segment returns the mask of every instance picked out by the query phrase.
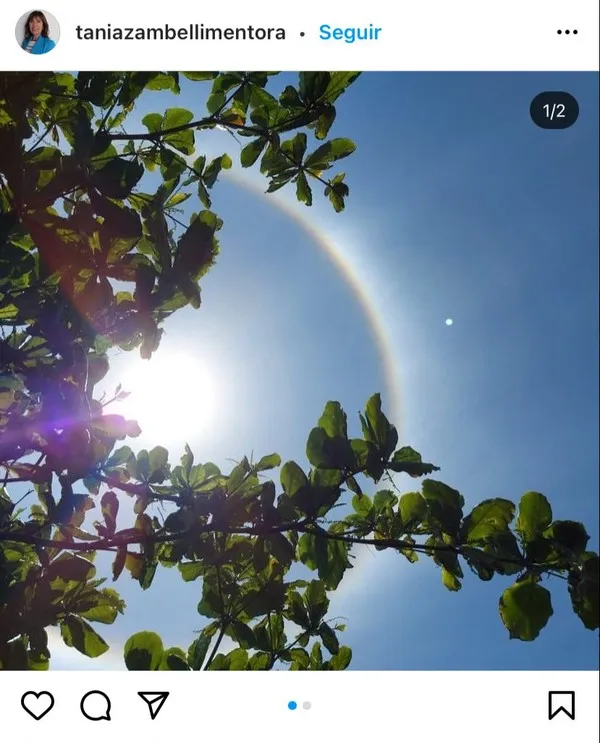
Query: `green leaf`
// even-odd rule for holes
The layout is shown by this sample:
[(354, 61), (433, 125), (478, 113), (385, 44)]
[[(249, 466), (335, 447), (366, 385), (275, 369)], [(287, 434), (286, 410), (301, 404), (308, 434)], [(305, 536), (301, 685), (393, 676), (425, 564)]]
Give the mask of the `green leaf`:
[(519, 639), (525, 641), (531, 641), (536, 639), (540, 632), (545, 626), (553, 613), (550, 592), (538, 584), (531, 581), (523, 581), (514, 584), (503, 592), (500, 601), (500, 615), (505, 626), (508, 630), (511, 639)]
[(255, 639), (253, 630), (247, 623), (236, 621), (232, 623), (230, 628), (231, 632), (230, 633), (242, 648), (248, 649), (254, 647)]
[(307, 652), (303, 648), (299, 647), (300, 648), (294, 648), (290, 650), (290, 655), (291, 661), (290, 670), (308, 670), (310, 666), (310, 658)]
[(336, 138), (318, 147), (304, 162), (304, 167), (319, 172), (330, 167), (332, 163), (348, 156), (354, 152), (356, 148), (356, 144), (351, 140), (346, 138)]
[(312, 190), (303, 171), (298, 173), (296, 180), (296, 196), (299, 202), (303, 203), (307, 206), (312, 206), (313, 201), (312, 196)]
[(117, 551), (112, 567), (112, 573), (113, 581), (117, 580), (121, 574), (126, 564), (127, 552), (126, 548), (120, 547)]
[(150, 465), (150, 471), (161, 469), (162, 467), (166, 467), (169, 461), (169, 453), (164, 446), (156, 446), (150, 450), (148, 457)]
[(270, 558), (265, 547), (265, 539), (258, 537), (254, 543), (253, 552), (253, 566), (256, 573), (262, 573), (269, 563)]
[(514, 518), (515, 505), (510, 501), (498, 498), (483, 501), (473, 509), (469, 515), (465, 517), (462, 528), (462, 532), (467, 543), (472, 544), (485, 540), (496, 533), (505, 531)]
[(258, 652), (253, 655), (249, 660), (248, 666), (248, 670), (269, 670), (271, 666), (271, 654), (264, 652)]
[(464, 547), (462, 553), (470, 569), (483, 581), (490, 581), (494, 575), (494, 560), (481, 550), (474, 548)]
[(442, 580), (443, 584), (448, 590), (453, 591), (458, 591), (461, 587), (461, 583), (459, 579), (450, 571), (444, 566), (442, 566)]
[(318, 71), (320, 72), (299, 72), (299, 82), (298, 89), (301, 97), (304, 103), (313, 103), (320, 99), (327, 91), (331, 81), (331, 73)]
[(304, 598), (307, 608), (310, 622), (312, 627), (316, 629), (320, 624), (326, 613), (329, 607), (329, 600), (327, 596), (324, 583), (322, 581), (312, 580), (309, 584), (305, 591)]
[(313, 428), (310, 433), (307, 442), (307, 448), (306, 450), (307, 458), (310, 464), (316, 467), (323, 467), (327, 468), (328, 460), (325, 451), (327, 439), (326, 433), (320, 428)]
[(287, 596), (287, 602), (286, 615), (288, 619), (304, 629), (309, 629), (311, 624), (308, 614), (307, 608), (302, 598), (298, 592), (290, 589)]
[(244, 611), (240, 616), (244, 621), (273, 612), (277, 613), (283, 610), (285, 599), (285, 587), (281, 581), (274, 579), (259, 587), (248, 589), (244, 595)]
[(586, 628), (590, 630), (597, 630), (600, 625), (600, 612), (599, 605), (600, 587), (599, 582), (600, 562), (598, 554), (589, 552), (584, 554), (580, 566), (570, 571), (568, 581), (568, 589), (574, 611), (579, 617)]
[(150, 631), (143, 631), (135, 634), (130, 637), (125, 644), (124, 651), (124, 659), (128, 670), (158, 670), (162, 660), (164, 651), (162, 640), (158, 634)]
[(173, 90), (178, 93), (179, 91), (177, 81), (178, 73), (158, 73), (147, 83), (146, 88), (150, 90)]
[(162, 129), (165, 130), (187, 125), (193, 120), (193, 113), (187, 109), (181, 108), (168, 108), (165, 112), (165, 114), (163, 118)]
[(232, 161), (229, 155), (225, 154), (214, 159), (207, 165), (202, 175), (203, 184), (208, 188), (212, 188), (217, 180), (222, 169), (230, 169), (232, 166)]
[(213, 212), (204, 211), (192, 218), (191, 224), (179, 239), (174, 266), (174, 270), (178, 275), (178, 281), (181, 283), (185, 277), (190, 281), (193, 276), (193, 284), (211, 268), (215, 261), (218, 251), (218, 245), (215, 240), (214, 235), (217, 225), (213, 220)]
[(97, 594), (93, 597), (97, 604), (86, 610), (78, 612), (81, 617), (87, 620), (107, 624), (113, 624), (119, 613), (119, 609), (123, 610), (124, 603), (114, 591), (114, 597), (111, 593), (107, 593), (108, 589)]
[(349, 490), (358, 495), (362, 495), (362, 490), (358, 482), (354, 476), (349, 476), (346, 480), (346, 484)]
[(283, 534), (279, 533), (275, 533), (266, 538), (266, 546), (270, 555), (278, 561), (280, 565), (290, 565), (294, 559), (295, 553), (295, 548)]
[(163, 118), (162, 114), (156, 113), (151, 113), (144, 116), (142, 120), (142, 124), (147, 128), (150, 133), (155, 133), (160, 131), (162, 126)]
[(398, 436), (396, 428), (390, 423), (382, 411), (382, 405), (381, 396), (378, 392), (368, 400), (365, 410), (366, 422), (366, 427), (363, 423), (363, 434), (366, 440), (369, 440), (376, 445), (381, 455), (382, 459), (387, 460), (395, 449), (398, 441)]
[(550, 524), (552, 520), (552, 512), (551, 507), (546, 497), (539, 493), (531, 491), (524, 494), (521, 499), (519, 505), (519, 512), (515, 528), (525, 542), (530, 542), (537, 538)]
[(320, 578), (326, 588), (332, 591), (337, 588), (348, 566), (348, 547), (340, 540), (328, 539), (325, 535), (313, 534), (303, 534), (298, 541), (298, 559), (311, 570), (317, 570)]
[(484, 553), (492, 558), (489, 564), (496, 572), (502, 575), (511, 575), (519, 573), (524, 566), (524, 557), (520, 551), (516, 537), (510, 530), (502, 532), (498, 532), (492, 535), (485, 543), (483, 549)]
[(104, 415), (94, 420), (92, 425), (94, 429), (99, 431), (107, 436), (117, 439), (123, 439), (127, 437), (136, 437), (141, 435), (141, 430), (137, 422), (128, 420), (119, 415)]
[(330, 438), (324, 430), (320, 427), (316, 427), (311, 430), (307, 441), (306, 452), (307, 458), (314, 467), (322, 469), (339, 470), (351, 469), (355, 463), (356, 459), (351, 443), (346, 438), (340, 437)]
[(428, 519), (440, 526), (444, 533), (451, 535), (457, 535), (462, 517), (462, 508), (464, 504), (464, 499), (460, 493), (442, 482), (427, 479), (423, 481), (422, 494), (427, 504), (429, 512)]
[(147, 450), (141, 448), (134, 460), (128, 461), (127, 466), (128, 471), (131, 473), (132, 477), (142, 480), (147, 480), (150, 474), (150, 469), (149, 454)]
[[(349, 546), (343, 542), (338, 540), (328, 539), (326, 542), (326, 548), (322, 550), (322, 557), (320, 556), (318, 560), (318, 571), (319, 577), (324, 583), (328, 590), (335, 590), (341, 581), (347, 568), (352, 567), (348, 559), (348, 552)], [(317, 547), (321, 540), (317, 539)]]
[(331, 659), (331, 666), (332, 670), (344, 670), (348, 667), (351, 662), (352, 658), (352, 651), (349, 647), (343, 646), (339, 648), (339, 652)]
[(323, 622), (319, 627), (319, 634), (324, 646), (332, 655), (336, 655), (340, 649), (339, 641), (334, 631), (328, 624)]
[(339, 402), (335, 401), (328, 401), (318, 422), (318, 426), (331, 438), (339, 437), (344, 438), (348, 438), (347, 425), (347, 417)]
[(47, 578), (51, 581), (58, 577), (66, 581), (74, 581), (84, 583), (94, 577), (96, 570), (94, 565), (88, 560), (78, 556), (66, 553), (62, 553), (59, 557), (52, 561), (46, 572)]
[(562, 520), (553, 522), (543, 535), (546, 539), (551, 540), (554, 545), (560, 552), (565, 553), (568, 558), (575, 559), (579, 558), (585, 551), (590, 538), (586, 531), (585, 527), (582, 523), (573, 521)]
[(410, 533), (420, 525), (427, 513), (427, 506), (426, 502), (420, 493), (416, 492), (410, 492), (402, 495), (399, 504), (399, 511), (401, 519), (403, 532)]
[(218, 74), (218, 72), (209, 72), (203, 71), (201, 72), (182, 72), (183, 76), (192, 81), (205, 81), (214, 79)]
[(72, 647), (88, 657), (95, 658), (105, 653), (110, 648), (107, 644), (95, 631), (89, 624), (79, 617), (72, 615), (67, 615), (60, 625), (61, 635), (63, 640), (67, 646)]
[(148, 114), (142, 119), (142, 123), (148, 128), (149, 132), (153, 133), (166, 132), (161, 140), (172, 147), (187, 155), (193, 154), (194, 150), (194, 133), (192, 129), (183, 129), (179, 131), (169, 131), (180, 127), (184, 127), (192, 121), (193, 117), (193, 113), (187, 109), (181, 108), (170, 108), (165, 111), (164, 117), (156, 113)]
[(194, 456), (188, 444), (186, 442), (185, 446), (185, 450), (180, 460), (183, 473), (186, 480), (189, 480), (191, 469), (194, 462)]
[(335, 102), (346, 90), (362, 73), (358, 71), (345, 71), (341, 72), (331, 72), (329, 75), (329, 80), (325, 92), (325, 99), (331, 103)]
[(263, 456), (259, 461), (255, 467), (256, 471), (264, 471), (272, 469), (280, 466), (281, 462), (281, 458), (279, 454), (274, 453), (269, 455)]
[(345, 173), (340, 173), (332, 178), (329, 182), (328, 186), (325, 188), (324, 193), (329, 199), (333, 206), (335, 211), (339, 213), (345, 209), (345, 199), (349, 194), (349, 187), (344, 183)]
[(224, 612), (224, 607), (222, 599), (217, 588), (213, 586), (205, 579), (202, 585), (202, 597), (197, 606), (197, 610), (200, 615), (212, 618), (220, 618)]
[(108, 534), (112, 536), (115, 532), (116, 528), (116, 520), (119, 508), (119, 503), (117, 495), (112, 491), (108, 491), (102, 496), (101, 503), (101, 507), (103, 516)]
[(190, 646), (188, 650), (188, 663), (193, 670), (201, 670), (212, 639), (210, 635), (202, 632), (199, 636)]
[(364, 494), (356, 495), (352, 499), (352, 506), (356, 512), (365, 518), (367, 518), (371, 512), (373, 508), (373, 503), (370, 497)]
[(204, 670), (222, 671), (226, 670), (230, 670), (230, 660), (222, 653), (218, 653), (210, 663)]
[(167, 449), (161, 446), (155, 446), (149, 453), (148, 458), (149, 460), (150, 482), (157, 482), (159, 483), (164, 481), (168, 464), (169, 453)]
[(91, 177), (91, 183), (97, 188), (100, 193), (108, 198), (119, 199), (123, 199), (129, 196), (144, 174), (145, 170), (144, 165), (140, 162), (129, 160), (120, 157), (116, 157), (111, 159), (100, 169), (94, 172)]
[(246, 649), (242, 648), (238, 648), (228, 653), (226, 657), (228, 662), (228, 670), (245, 670), (248, 663), (248, 653)]
[(336, 110), (334, 106), (329, 104), (324, 104), (321, 110), (321, 113), (316, 123), (315, 130), (315, 137), (319, 140), (323, 140), (328, 134), (336, 118)]
[(242, 167), (247, 168), (252, 166), (260, 156), (266, 145), (268, 140), (263, 137), (250, 141), (242, 150), (240, 156), (240, 160)]
[(192, 562), (179, 562), (178, 568), (184, 581), (189, 582), (196, 580), (199, 577), (206, 571), (206, 566), (204, 562), (200, 561), (194, 561)]
[(284, 464), (281, 470), (280, 476), (281, 484), (285, 492), (292, 497), (296, 495), (301, 489), (309, 487), (308, 479), (306, 475), (296, 462), (290, 461)]
[(393, 471), (400, 473), (406, 473), (412, 477), (422, 477), (440, 469), (440, 468), (430, 463), (423, 463), (420, 454), (410, 447), (403, 447), (396, 451), (388, 464), (389, 468)]
[(173, 647), (164, 651), (159, 670), (174, 671), (184, 671), (191, 670), (189, 664), (188, 666), (186, 655), (182, 649), (177, 647)]
[[(163, 148), (160, 152), (160, 170), (164, 181), (174, 181), (174, 188), (179, 184), (179, 179), (188, 168), (186, 159), (169, 149)], [(180, 193), (170, 199), (167, 203), (167, 208), (176, 205), (178, 199), (183, 200), (188, 198), (189, 194)], [(167, 193), (165, 188), (165, 198)]]
[(126, 463), (133, 455), (131, 448), (128, 446), (123, 446), (112, 452), (112, 453), (108, 460), (107, 459), (105, 470), (110, 470)]
[(221, 92), (217, 92), (215, 93), (211, 93), (208, 98), (206, 104), (207, 111), (211, 114), (215, 114), (218, 110), (223, 108), (226, 102), (226, 98), (225, 93)]
[(296, 164), (300, 165), (306, 150), (307, 142), (307, 135), (303, 132), (298, 132), (290, 142), (290, 146), (292, 157)]

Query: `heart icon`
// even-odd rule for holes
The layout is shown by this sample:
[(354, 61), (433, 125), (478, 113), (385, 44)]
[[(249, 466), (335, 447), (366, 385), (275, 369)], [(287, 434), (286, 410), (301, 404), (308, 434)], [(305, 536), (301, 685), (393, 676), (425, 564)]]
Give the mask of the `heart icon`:
[(36, 720), (40, 720), (54, 707), (54, 698), (51, 693), (46, 691), (38, 692), (29, 691), (24, 694), (21, 699), (21, 705), (26, 712)]

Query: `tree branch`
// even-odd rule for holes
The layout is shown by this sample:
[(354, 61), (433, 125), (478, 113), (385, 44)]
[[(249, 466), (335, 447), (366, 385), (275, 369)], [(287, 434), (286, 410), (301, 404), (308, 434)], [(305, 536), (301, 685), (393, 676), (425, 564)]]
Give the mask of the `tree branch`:
[(202, 670), (207, 670), (214, 659), (222, 641), (224, 638), (227, 627), (227, 624), (223, 624), (220, 629), (220, 631), (215, 644), (212, 649), (209, 657)]
[[(357, 538), (349, 535), (330, 532), (317, 528), (307, 520), (287, 523), (265, 529), (254, 527), (238, 527), (228, 530), (219, 525), (198, 525), (188, 530), (177, 533), (156, 533), (149, 535), (139, 530), (127, 529), (123, 534), (87, 542), (80, 542), (42, 538), (30, 533), (18, 532), (0, 532), (0, 541), (26, 544), (34, 546), (82, 552), (109, 551), (134, 545), (161, 544), (194, 538), (203, 534), (261, 536), (292, 531), (350, 544), (390, 548), (398, 551), (409, 550), (432, 556), (436, 554), (451, 554), (468, 559), (464, 551), (466, 547), (449, 545), (427, 545), (392, 539)], [(491, 563), (495, 562), (516, 565), (524, 569), (533, 569), (547, 572), (551, 570), (551, 566), (515, 558), (490, 555), (474, 547), (466, 548), (480, 552), (483, 558)]]

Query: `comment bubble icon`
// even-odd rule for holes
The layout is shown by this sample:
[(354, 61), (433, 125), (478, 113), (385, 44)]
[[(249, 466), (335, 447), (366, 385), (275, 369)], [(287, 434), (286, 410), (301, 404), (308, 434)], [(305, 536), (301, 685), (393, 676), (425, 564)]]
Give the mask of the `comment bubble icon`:
[(82, 697), (80, 705), (82, 714), (89, 720), (94, 721), (101, 721), (103, 720), (110, 721), (111, 702), (109, 698), (104, 692), (97, 690), (93, 690), (88, 692)]

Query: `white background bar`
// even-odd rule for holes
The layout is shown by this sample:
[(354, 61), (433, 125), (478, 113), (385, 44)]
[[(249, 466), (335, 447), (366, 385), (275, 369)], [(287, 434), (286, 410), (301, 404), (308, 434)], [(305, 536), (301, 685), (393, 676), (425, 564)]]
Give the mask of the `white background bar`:
[[(66, 729), (70, 740), (84, 740), (88, 743), (105, 743), (110, 736), (115, 740), (142, 740), (146, 743), (163, 743), (172, 734), (192, 742), (205, 740), (242, 741), (246, 743), (305, 743), (311, 741), (407, 740), (502, 743), (538, 739), (548, 743), (575, 741), (587, 743), (598, 740), (598, 673), (588, 672), (506, 672), (502, 673), (432, 672), (348, 672), (266, 673), (248, 679), (248, 672), (206, 673), (122, 673), (109, 671), (101, 673), (88, 672), (37, 674), (17, 672), (0, 676), (0, 710), (3, 731), (19, 730), (19, 740), (63, 740)], [(111, 701), (110, 720), (92, 721), (82, 717), (80, 699), (90, 691), (102, 691)], [(21, 697), (28, 691), (52, 693), (55, 706), (39, 721), (34, 720), (21, 707)], [(575, 720), (561, 712), (549, 720), (549, 691), (575, 691)], [(167, 691), (171, 693), (154, 721), (137, 693)], [(99, 697), (86, 711), (101, 717), (106, 709)], [(287, 708), (290, 701), (296, 701), (296, 710)]]
[[(284, 3), (277, 1), (212, 3), (174, 2), (156, 4), (136, 1), (106, 0), (96, 3), (74, 3), (70, 0), (53, 0), (46, 10), (57, 18), (61, 36), (55, 49), (46, 55), (29, 55), (19, 48), (14, 34), (18, 19), (32, 9), (15, 2), (2, 2), (0, 32), (0, 70), (44, 69), (51, 70), (199, 70), (210, 69), (347, 70), (397, 70), (568, 71), (599, 70), (599, 0), (413, 0), (409, 3), (374, 0), (361, 4), (343, 1)], [(88, 29), (121, 29), (154, 28), (188, 29), (196, 24), (211, 28), (280, 28), (285, 30), (285, 40), (258, 41), (226, 40), (91, 40), (77, 39)], [(332, 38), (336, 29), (370, 28), (381, 28), (378, 40), (362, 40), (349, 43), (342, 39), (322, 39), (321, 26), (328, 26)]]
[[(501, 743), (543, 739), (544, 743), (587, 742), (598, 741), (598, 674), (593, 672), (451, 672), (348, 672), (264, 673), (248, 678), (248, 672), (204, 673), (91, 672), (35, 674), (24, 671), (0, 675), (0, 708), (2, 731), (19, 731), (19, 740), (64, 740), (66, 730), (70, 740), (100, 743), (110, 740), (142, 740), (146, 743), (161, 743), (174, 737), (192, 743), (210, 740), (251, 743), (305, 743), (309, 741), (447, 741), (451, 743)], [(91, 690), (103, 691), (111, 700), (110, 720), (91, 721), (82, 717), (80, 699)], [(37, 722), (20, 707), (23, 693), (49, 691), (55, 698), (54, 708)], [(548, 695), (550, 691), (575, 691), (575, 721), (562, 712), (549, 721)], [(138, 692), (171, 692), (153, 722)], [(102, 716), (102, 699), (91, 711)], [(296, 701), (296, 710), (287, 709), (290, 701)]]

